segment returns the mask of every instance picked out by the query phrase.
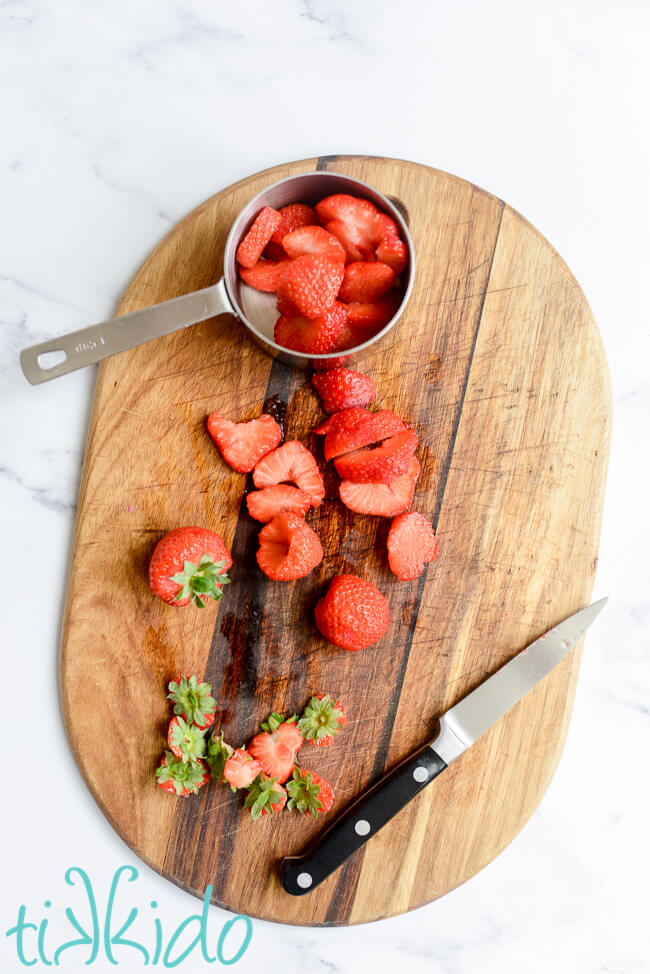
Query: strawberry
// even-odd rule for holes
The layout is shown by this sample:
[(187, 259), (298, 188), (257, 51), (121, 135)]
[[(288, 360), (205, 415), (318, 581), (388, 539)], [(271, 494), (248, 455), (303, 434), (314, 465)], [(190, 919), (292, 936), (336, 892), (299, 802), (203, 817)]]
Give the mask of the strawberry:
[(368, 410), (362, 407), (350, 407), (332, 415), (322, 424), (312, 430), (312, 432), (318, 435), (325, 435), (354, 427), (362, 420), (371, 415)]
[(407, 251), (405, 243), (401, 240), (397, 226), (393, 220), (385, 214), (381, 214), (378, 222), (379, 240), (375, 249), (375, 258), (389, 265), (397, 276), (403, 271), (407, 260)]
[(418, 512), (401, 514), (393, 520), (387, 538), (388, 561), (391, 571), (401, 580), (412, 580), (420, 576), (426, 563), (433, 561), (437, 555), (438, 545), (431, 523)]
[(289, 513), (277, 515), (259, 533), (259, 548), (256, 556), (259, 567), (270, 579), (277, 581), (286, 581), (298, 579), (307, 575), (322, 561), (323, 555), (321, 543), (315, 531), (298, 515)]
[(149, 583), (152, 591), (170, 605), (184, 606), (192, 602), (198, 607), (204, 607), (204, 600), (210, 598), (217, 601), (221, 599), (223, 586), (229, 583), (226, 573), (232, 564), (232, 559), (220, 536), (205, 528), (192, 526), (173, 529), (159, 540), (154, 549), (149, 567)]
[(278, 783), (274, 777), (258, 776), (247, 789), (248, 793), (243, 807), (250, 809), (251, 817), (255, 820), (261, 816), (275, 814), (283, 808), (287, 800), (287, 794), (282, 785)]
[(375, 242), (379, 241), (379, 211), (370, 201), (345, 194), (335, 194), (322, 200), (316, 207), (319, 218), (328, 231), (336, 236), (344, 246), (350, 260), (357, 261), (365, 261), (372, 257)]
[[(338, 368), (343, 368), (349, 356), (339, 356), (337, 357), (332, 357), (326, 360), (315, 360), (311, 363), (315, 371), (325, 371)], [(347, 329), (346, 325), (334, 351), (345, 350), (352, 345), (342, 345)]]
[(339, 240), (345, 251), (347, 261), (351, 262), (368, 261), (372, 259), (373, 255), (372, 245), (366, 236), (355, 227), (340, 220), (333, 220), (325, 223), (325, 229)]
[(217, 736), (213, 733), (207, 743), (207, 752), (205, 760), (209, 768), (211, 777), (219, 781), (224, 781), (223, 774), (226, 762), (234, 753), (234, 749), (225, 741), (223, 731)]
[(169, 725), (167, 739), (169, 749), (176, 758), (186, 763), (193, 760), (204, 757), (206, 753), (205, 728), (201, 729), (197, 725), (188, 723), (181, 716), (174, 716)]
[(321, 397), (323, 408), (327, 413), (334, 413), (355, 406), (365, 406), (376, 398), (376, 387), (374, 381), (369, 377), (357, 372), (343, 368), (316, 373), (311, 378), (312, 385)]
[(216, 708), (216, 701), (211, 695), (211, 685), (208, 681), (199, 683), (195, 674), (188, 678), (182, 675), (178, 681), (169, 682), (167, 698), (174, 703), (173, 714), (180, 716), (188, 723), (192, 723), (204, 730), (213, 724)]
[(205, 763), (200, 759), (186, 763), (177, 759), (170, 751), (166, 751), (155, 773), (159, 787), (168, 792), (177, 796), (184, 797), (194, 794), (210, 780), (210, 773)]
[(307, 318), (299, 316), (288, 317), (283, 315), (276, 322), (274, 330), (274, 339), (277, 344), (289, 349), (308, 354), (326, 354), (335, 349), (345, 326), (347, 315), (345, 306), (341, 302), (336, 302), (322, 314), (315, 318)]
[(357, 262), (349, 264), (346, 268), (342, 284), (339, 293), (340, 300), (346, 302), (376, 302), (386, 295), (395, 285), (395, 272), (387, 264), (377, 261), (372, 262)]
[(278, 484), (249, 492), (246, 498), (249, 515), (260, 522), (267, 523), (279, 514), (286, 513), (292, 513), (298, 515), (304, 515), (311, 505), (310, 495), (298, 488), (283, 484)]
[(248, 788), (252, 783), (262, 772), (262, 768), (259, 762), (250, 756), (245, 749), (237, 748), (233, 753), (225, 762), (223, 773), (223, 777), (233, 790), (244, 788)]
[(225, 462), (234, 469), (243, 473), (249, 473), (262, 458), (278, 446), (282, 438), (282, 430), (272, 416), (265, 414), (248, 422), (235, 423), (215, 412), (207, 417), (207, 429)]
[[(289, 258), (281, 244), (271, 240), (266, 246), (263, 252), (263, 257), (268, 260), (277, 262), (282, 261), (287, 261)], [(240, 269), (240, 275), (241, 273), (241, 267)]]
[(348, 325), (354, 332), (361, 331), (369, 333), (363, 338), (364, 341), (386, 325), (396, 314), (402, 299), (401, 295), (397, 292), (391, 292), (379, 301), (367, 302), (353, 301), (347, 305), (348, 317)]
[(295, 722), (290, 720), (283, 722), (272, 731), (263, 731), (254, 736), (250, 742), (248, 748), (249, 754), (259, 762), (265, 775), (271, 776), (281, 784), (285, 782), (292, 773), (298, 751), (303, 743), (303, 739)]
[(420, 471), (420, 465), (416, 457), (413, 457), (406, 473), (396, 479), (389, 484), (375, 483), (357, 483), (347, 480), (342, 481), (339, 487), (340, 498), (344, 505), (356, 513), (392, 517), (410, 508), (413, 500), (415, 484)]
[(314, 772), (296, 767), (293, 772), (292, 778), (288, 781), (286, 789), (289, 797), (286, 809), (295, 810), (302, 814), (310, 814), (315, 820), (320, 812), (325, 813), (331, 809), (334, 801), (334, 792), (330, 784)]
[(311, 698), (304, 711), (297, 725), (303, 738), (318, 746), (329, 746), (346, 722), (345, 710), (338, 700), (334, 700), (327, 694), (320, 694)]
[(317, 507), (321, 504), (325, 493), (323, 479), (313, 456), (302, 443), (294, 440), (286, 442), (263, 458), (256, 466), (253, 474), (254, 486), (261, 488), (287, 482), (293, 483), (299, 488), (309, 494), (312, 506)]
[(274, 260), (264, 260), (260, 259), (252, 268), (240, 268), (240, 276), (244, 282), (258, 291), (267, 292), (276, 292), (279, 278), (290, 262), (285, 255), (284, 259)]
[(264, 207), (257, 216), (247, 233), (237, 247), (236, 258), (239, 264), (246, 268), (254, 267), (274, 232), (280, 225), (282, 220), (281, 213), (270, 207)]
[(321, 315), (335, 302), (344, 274), (344, 266), (342, 262), (317, 254), (311, 254), (293, 259), (278, 280), (277, 293), (280, 300), (289, 302), (296, 307), (300, 315), (309, 318), (315, 318)]
[(418, 443), (418, 436), (412, 431), (404, 431), (384, 440), (380, 446), (363, 448), (336, 458), (334, 462), (337, 472), (342, 480), (349, 480), (359, 483), (376, 482), (388, 484), (405, 474), (408, 469)]
[(334, 577), (325, 596), (318, 601), (315, 607), (315, 621), (318, 629), (325, 639), (337, 647), (351, 651), (361, 650), (377, 642), (386, 632), (390, 623), (390, 614), (388, 602), (381, 592), (369, 581), (350, 574), (341, 574)]
[(373, 413), (366, 413), (357, 424), (349, 428), (327, 433), (324, 445), (324, 457), (328, 460), (383, 440), (397, 433), (407, 430), (407, 426), (403, 422), (395, 413), (388, 409)]
[(289, 258), (295, 258), (309, 254), (320, 254), (331, 259), (345, 262), (346, 253), (343, 247), (336, 237), (320, 226), (303, 226), (292, 231), (283, 238), (282, 245)]
[(281, 219), (279, 225), (270, 238), (271, 243), (281, 245), (285, 236), (300, 227), (311, 225), (318, 225), (319, 220), (316, 212), (314, 208), (302, 203), (292, 203), (278, 209)]

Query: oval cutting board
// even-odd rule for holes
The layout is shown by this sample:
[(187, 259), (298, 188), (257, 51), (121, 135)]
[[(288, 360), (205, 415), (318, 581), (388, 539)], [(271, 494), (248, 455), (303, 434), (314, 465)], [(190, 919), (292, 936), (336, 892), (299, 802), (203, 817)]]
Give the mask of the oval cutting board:
[[(175, 800), (156, 787), (153, 776), (169, 715), (165, 685), (181, 671), (206, 675), (219, 702), (218, 722), (235, 745), (248, 739), (268, 712), (300, 710), (312, 692), (327, 691), (344, 700), (349, 718), (343, 737), (329, 750), (305, 746), (299, 758), (332, 782), (338, 796), (334, 813), (434, 733), (436, 717), (539, 634), (590, 600), (596, 563), (610, 433), (610, 384), (601, 341), (585, 298), (562, 259), (535, 229), (501, 200), (451, 175), (412, 163), (373, 157), (327, 157), (288, 164), (253, 176), (208, 199), (169, 233), (136, 274), (118, 307), (121, 314), (216, 282), (228, 229), (242, 205), (269, 182), (316, 167), (356, 176), (399, 201), (408, 216), (417, 256), (416, 282), (407, 312), (359, 366), (376, 378), (379, 403), (418, 425), (422, 470), (413, 506), (434, 521), (441, 554), (416, 583), (400, 582), (389, 573), (384, 555), (388, 521), (350, 514), (336, 499), (336, 479), (326, 468), (326, 502), (307, 516), (323, 542), (324, 561), (308, 578), (291, 583), (271, 583), (255, 567), (256, 530), (243, 502), (247, 479), (224, 466), (203, 427), (206, 415), (215, 409), (236, 420), (255, 417), (271, 397), (286, 408), (286, 437), (302, 439), (322, 461), (322, 446), (310, 430), (324, 416), (305, 376), (264, 355), (232, 317), (223, 316), (116, 356), (100, 365), (82, 480), (62, 640), (61, 671), (65, 719), (76, 759), (101, 809), (134, 852), (157, 871), (199, 897), (211, 883), (214, 903), (250, 916), (295, 924), (348, 924), (394, 915), (429, 902), (473, 876), (508, 844), (531, 816), (550, 782), (564, 745), (578, 672), (580, 647), (472, 748), (313, 894), (295, 900), (282, 891), (276, 869), (279, 858), (299, 852), (325, 823), (284, 815), (254, 823), (225, 786), (212, 785), (189, 800)], [(178, 610), (150, 596), (145, 575), (153, 545), (166, 530), (183, 523), (216, 528), (233, 550), (232, 582), (219, 606)], [(353, 655), (328, 645), (313, 628), (312, 607), (334, 573), (358, 572), (376, 583), (391, 602), (391, 630), (377, 646)]]

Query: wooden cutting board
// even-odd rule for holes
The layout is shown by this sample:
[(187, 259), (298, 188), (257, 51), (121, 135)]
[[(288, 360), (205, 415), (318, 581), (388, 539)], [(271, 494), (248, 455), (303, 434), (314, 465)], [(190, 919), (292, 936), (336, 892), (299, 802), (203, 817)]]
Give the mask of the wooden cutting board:
[[(250, 341), (236, 320), (226, 315), (108, 359), (99, 370), (80, 495), (62, 640), (61, 683), (66, 724), (76, 759), (100, 808), (133, 851), (157, 871), (199, 897), (211, 883), (214, 903), (250, 916), (296, 924), (350, 924), (393, 915), (427, 903), (473, 876), (508, 844), (532, 815), (552, 778), (566, 737), (579, 666), (579, 648), (471, 749), (314, 893), (295, 900), (282, 891), (275, 867), (283, 856), (298, 853), (325, 824), (286, 814), (254, 823), (225, 786), (212, 785), (188, 800), (173, 799), (155, 786), (153, 774), (163, 749), (169, 712), (165, 684), (180, 672), (204, 674), (219, 702), (218, 721), (231, 743), (243, 744), (270, 710), (299, 711), (312, 693), (326, 691), (341, 698), (350, 717), (341, 740), (328, 750), (305, 745), (301, 761), (331, 781), (337, 793), (335, 812), (434, 733), (436, 717), (543, 631), (590, 601), (596, 562), (610, 434), (610, 387), (602, 342), (584, 296), (562, 259), (535, 229), (501, 200), (464, 181), (421, 165), (372, 157), (326, 157), (289, 164), (253, 176), (208, 199), (171, 231), (138, 271), (119, 305), (120, 314), (206, 286), (219, 278), (226, 234), (241, 206), (272, 180), (315, 168), (341, 172), (366, 181), (399, 201), (407, 213), (417, 255), (416, 287), (402, 321), (362, 362), (379, 386), (378, 402), (418, 425), (422, 470), (413, 507), (434, 521), (441, 554), (417, 582), (399, 582), (387, 569), (385, 551), (388, 521), (351, 514), (336, 500), (336, 479), (324, 463), (328, 499), (307, 517), (324, 543), (324, 561), (307, 579), (273, 584), (258, 571), (255, 560), (257, 525), (245, 513), (246, 478), (224, 466), (204, 429), (205, 416), (215, 409), (236, 420), (254, 418), (270, 398), (286, 408), (286, 437), (302, 439), (322, 461), (322, 446), (310, 431), (323, 415), (306, 375), (275, 362)], [(146, 565), (161, 534), (182, 524), (206, 525), (222, 534), (236, 561), (223, 602), (203, 610), (170, 608), (149, 594)], [(313, 628), (312, 606), (337, 572), (354, 572), (372, 580), (390, 599), (391, 629), (377, 646), (353, 655), (328, 645)]]

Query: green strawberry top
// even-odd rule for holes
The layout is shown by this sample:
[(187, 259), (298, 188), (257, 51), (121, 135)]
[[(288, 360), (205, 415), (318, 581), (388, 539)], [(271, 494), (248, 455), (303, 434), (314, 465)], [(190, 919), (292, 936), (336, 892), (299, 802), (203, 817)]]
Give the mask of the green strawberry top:
[(222, 598), (224, 586), (230, 583), (230, 579), (223, 571), (226, 565), (225, 561), (213, 561), (209, 554), (203, 554), (198, 565), (189, 561), (184, 562), (183, 571), (170, 577), (170, 580), (182, 586), (174, 596), (175, 601), (190, 597), (190, 602), (194, 602), (196, 606), (201, 608), (205, 607), (204, 598), (210, 598), (218, 601)]
[(232, 756), (234, 750), (228, 743), (224, 741), (224, 735), (222, 731), (218, 737), (214, 734), (210, 736), (207, 746), (206, 762), (210, 770), (211, 777), (219, 781), (223, 781), (223, 773), (226, 761)]
[(302, 814), (308, 813), (315, 819), (324, 808), (323, 804), (319, 797), (321, 790), (320, 785), (313, 781), (311, 772), (301, 770), (297, 765), (294, 769), (292, 778), (287, 783), (286, 788), (289, 798), (287, 804), (287, 810), (296, 810)]
[(303, 737), (316, 743), (323, 741), (327, 738), (334, 738), (340, 731), (345, 721), (345, 714), (339, 703), (326, 694), (321, 697), (313, 696), (307, 705), (301, 718), (298, 722), (298, 727)]
[(188, 678), (182, 675), (179, 682), (172, 681), (169, 685), (168, 699), (172, 700), (174, 704), (174, 714), (183, 717), (186, 722), (196, 724), (201, 727), (205, 727), (210, 722), (208, 718), (216, 711), (216, 701), (211, 695), (211, 684), (207, 682), (199, 683), (196, 674)]
[(297, 721), (297, 714), (287, 718), (282, 714), (273, 711), (269, 716), (266, 721), (260, 723), (261, 730), (270, 733), (275, 732), (282, 723), (291, 723)]
[(247, 794), (244, 804), (244, 808), (250, 808), (252, 819), (256, 820), (263, 814), (274, 814), (282, 808), (286, 800), (286, 794), (281, 785), (276, 785), (276, 779), (259, 775), (251, 784), (247, 790)]
[(205, 730), (198, 727), (194, 724), (188, 723), (179, 715), (173, 719), (170, 725), (168, 737), (168, 743), (173, 752), (180, 751), (180, 759), (186, 763), (205, 756), (206, 752)]
[(165, 751), (163, 762), (156, 770), (155, 774), (160, 785), (172, 782), (177, 796), (182, 796), (184, 792), (197, 793), (200, 787), (206, 782), (206, 769), (204, 763), (196, 761), (185, 762), (176, 758), (170, 751)]

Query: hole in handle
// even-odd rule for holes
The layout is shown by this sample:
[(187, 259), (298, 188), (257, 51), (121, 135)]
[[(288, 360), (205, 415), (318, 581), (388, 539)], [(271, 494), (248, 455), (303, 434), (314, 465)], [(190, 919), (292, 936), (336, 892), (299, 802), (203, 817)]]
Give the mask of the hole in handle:
[(37, 363), (40, 368), (45, 371), (48, 371), (61, 364), (67, 360), (67, 354), (64, 349), (59, 349), (40, 353), (37, 358)]

